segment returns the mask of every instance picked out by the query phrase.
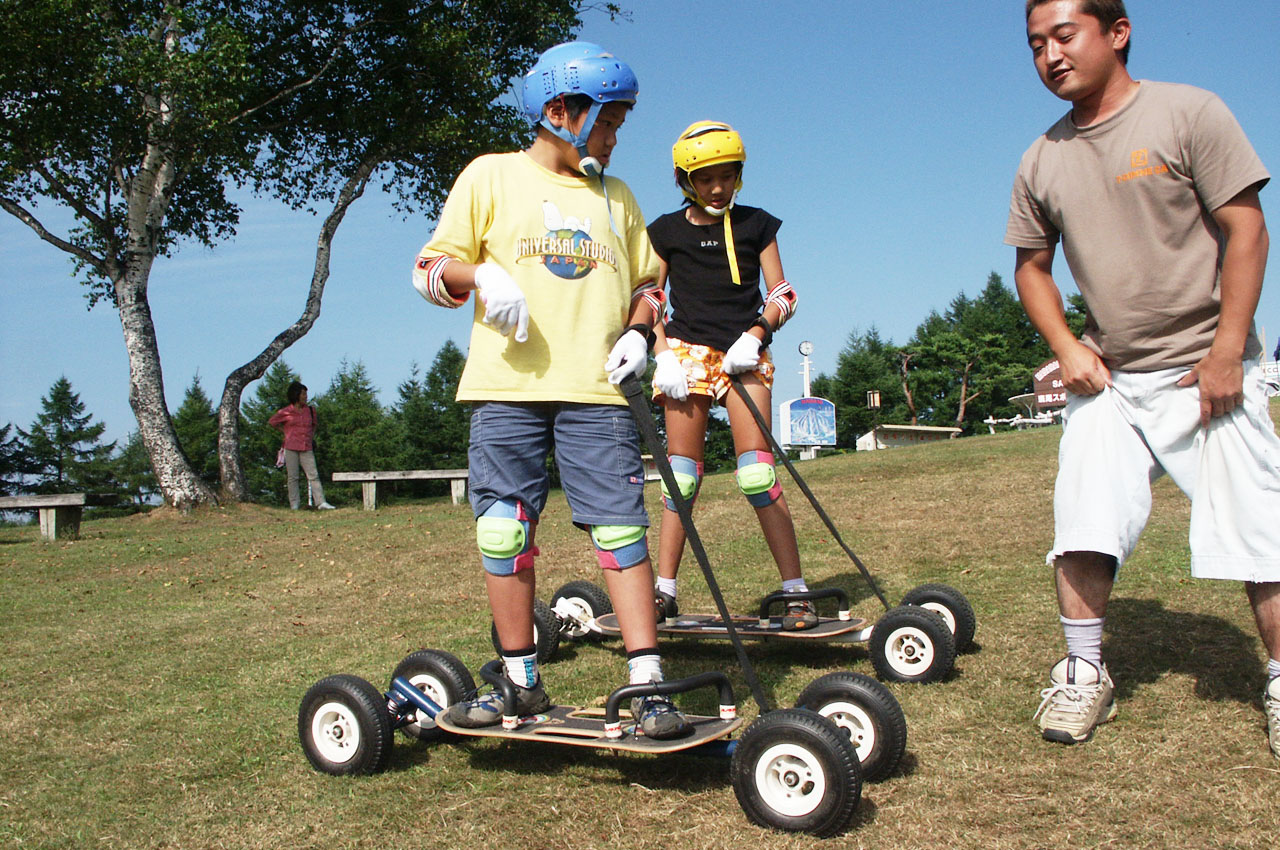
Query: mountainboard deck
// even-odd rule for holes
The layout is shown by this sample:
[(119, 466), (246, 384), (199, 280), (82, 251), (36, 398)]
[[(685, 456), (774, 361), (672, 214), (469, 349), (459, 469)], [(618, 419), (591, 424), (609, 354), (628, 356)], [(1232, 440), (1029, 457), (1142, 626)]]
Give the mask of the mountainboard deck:
[[(848, 640), (855, 639), (854, 634), (867, 628), (870, 624), (868, 620), (861, 618), (842, 620), (834, 618), (819, 618), (819, 623), (811, 629), (783, 631), (781, 623), (782, 616), (770, 618), (767, 626), (762, 627), (757, 617), (733, 617), (732, 622), (739, 636), (744, 639), (757, 640), (768, 639), (838, 641), (842, 638)], [(657, 628), (659, 635), (696, 637), (712, 639), (717, 638), (728, 638), (728, 631), (723, 619), (717, 615), (680, 615), (673, 624), (659, 624)], [(607, 635), (620, 635), (616, 614), (611, 613), (595, 618), (595, 624)]]
[[(505, 730), (500, 726), (465, 728), (455, 726), (442, 716), (436, 718), (437, 727), (456, 735), (539, 741), (595, 748), (646, 753), (665, 753), (688, 749), (729, 736), (743, 723), (741, 719), (725, 721), (717, 717), (685, 715), (693, 727), (693, 733), (675, 740), (653, 740), (639, 733), (634, 721), (623, 722), (621, 739), (610, 739), (605, 736), (604, 708), (579, 708), (571, 706), (552, 706), (548, 712), (521, 718), (519, 726), (513, 730)], [(629, 717), (629, 713), (624, 709), (623, 717)]]

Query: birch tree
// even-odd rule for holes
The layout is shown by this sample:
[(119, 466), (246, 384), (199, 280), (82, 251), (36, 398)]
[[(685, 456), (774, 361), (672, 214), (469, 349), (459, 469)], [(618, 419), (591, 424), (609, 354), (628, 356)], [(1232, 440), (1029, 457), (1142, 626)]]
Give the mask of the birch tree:
[[(184, 244), (211, 246), (234, 235), (240, 212), (227, 190), (242, 185), (321, 215), (316, 253), (299, 318), (227, 378), (219, 406), (219, 452), (222, 496), (236, 500), (248, 496), (238, 449), (238, 409), (242, 390), (309, 329), (319, 317), (333, 236), (351, 206), (373, 180), (396, 196), (401, 209), (433, 215), (456, 171), (479, 151), (516, 149), (525, 139), (514, 105), (499, 99), (539, 50), (570, 36), (584, 7), (615, 7), (572, 0), (373, 0), (345, 2), (314, 0), (168, 0), (6, 0), (0, 8), (0, 208), (28, 226), (37, 238), (70, 255), (92, 303), (105, 302), (118, 312), (129, 363), (129, 400), (164, 500), (182, 509), (219, 500), (183, 456), (168, 409), (148, 290), (152, 268)], [(71, 212), (75, 224), (62, 232), (50, 224), (48, 207)], [(217, 292), (192, 293), (193, 308), (208, 312)]]

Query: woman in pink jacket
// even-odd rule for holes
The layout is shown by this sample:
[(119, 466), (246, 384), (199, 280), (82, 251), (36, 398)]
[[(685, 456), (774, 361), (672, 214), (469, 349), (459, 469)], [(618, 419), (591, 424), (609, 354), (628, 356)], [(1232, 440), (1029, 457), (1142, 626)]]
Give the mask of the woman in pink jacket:
[(313, 501), (319, 510), (330, 510), (335, 508), (326, 501), (318, 474), (314, 454), (314, 436), (316, 424), (316, 410), (307, 403), (307, 388), (299, 382), (295, 381), (288, 386), (286, 393), (288, 404), (274, 413), (267, 424), (283, 432), (283, 452), (287, 474), (290, 508), (297, 511), (300, 507), (299, 488), (299, 467), (306, 475)]

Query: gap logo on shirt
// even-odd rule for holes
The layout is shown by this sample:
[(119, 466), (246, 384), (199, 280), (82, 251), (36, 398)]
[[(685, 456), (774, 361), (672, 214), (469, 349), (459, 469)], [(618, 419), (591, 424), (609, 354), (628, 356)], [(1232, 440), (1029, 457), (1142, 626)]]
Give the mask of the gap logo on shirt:
[(540, 262), (557, 277), (568, 280), (580, 280), (601, 264), (611, 269), (617, 268), (613, 246), (593, 241), (588, 234), (592, 222), (589, 217), (564, 216), (553, 202), (546, 200), (543, 204), (543, 217), (547, 232), (543, 236), (521, 238), (517, 244), (517, 258), (519, 262), (530, 261)]

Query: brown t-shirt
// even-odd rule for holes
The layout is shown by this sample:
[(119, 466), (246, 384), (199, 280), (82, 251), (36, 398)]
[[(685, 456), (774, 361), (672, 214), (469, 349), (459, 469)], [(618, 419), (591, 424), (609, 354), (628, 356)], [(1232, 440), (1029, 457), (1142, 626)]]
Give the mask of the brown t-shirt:
[[(1141, 80), (1138, 91), (1120, 111), (1095, 125), (1077, 129), (1067, 113), (1024, 153), (1014, 184), (1005, 242), (1020, 248), (1045, 248), (1062, 239), (1063, 252), (1089, 310), (1083, 340), (1111, 368), (1144, 372), (1195, 363), (1207, 353), (1216, 330), (1220, 308), (1219, 278), (1223, 237), (1211, 213), (1245, 189), (1263, 185), (1270, 177), (1232, 114), (1215, 94), (1190, 86)], [(1247, 359), (1261, 352), (1252, 328), (1244, 352)]]

